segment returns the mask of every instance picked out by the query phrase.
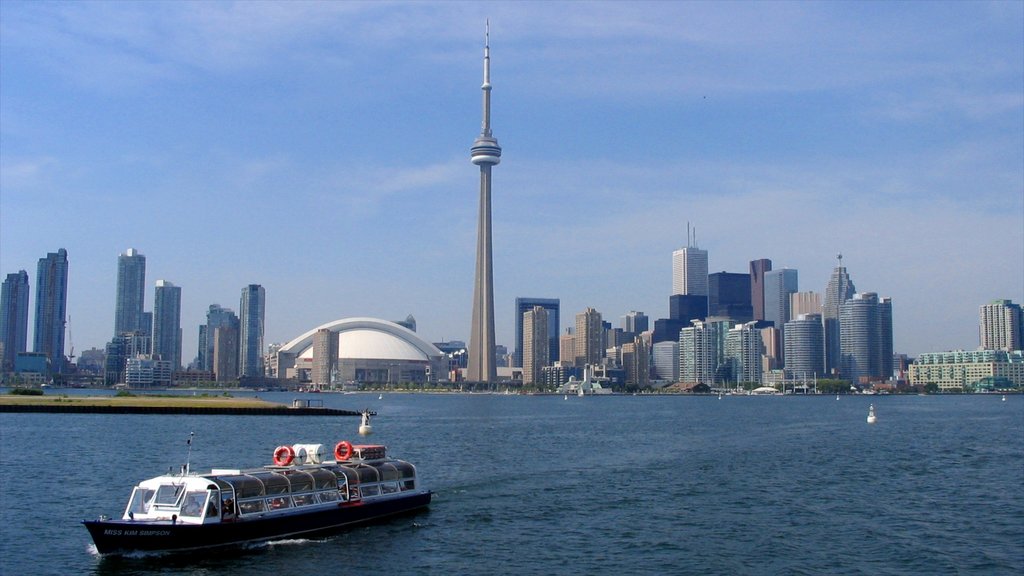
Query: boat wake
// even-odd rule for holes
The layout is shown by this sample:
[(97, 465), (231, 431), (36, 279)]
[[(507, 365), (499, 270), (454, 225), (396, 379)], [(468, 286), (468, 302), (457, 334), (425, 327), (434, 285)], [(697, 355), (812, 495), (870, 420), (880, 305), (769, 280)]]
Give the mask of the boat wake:
[(265, 547), (270, 548), (280, 546), (284, 546), (303, 545), (309, 543), (322, 543), (326, 541), (326, 539), (293, 538), (292, 538), (287, 539), (282, 539), (253, 543), (249, 543), (244, 546), (247, 548), (260, 548)]

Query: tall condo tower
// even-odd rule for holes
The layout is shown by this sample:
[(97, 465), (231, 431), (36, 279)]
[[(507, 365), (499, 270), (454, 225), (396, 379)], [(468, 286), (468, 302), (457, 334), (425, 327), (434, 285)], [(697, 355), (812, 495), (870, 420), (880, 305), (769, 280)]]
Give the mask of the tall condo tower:
[(115, 316), (115, 336), (126, 333), (139, 331), (147, 333), (151, 332), (151, 327), (146, 325), (144, 318), (144, 302), (146, 259), (139, 251), (132, 247), (118, 257), (118, 271)]
[(468, 355), (467, 379), (471, 381), (490, 382), (496, 380), (495, 338), (494, 316), (491, 217), (491, 169), (500, 162), (501, 149), (492, 133), (490, 123), (490, 97), (491, 85), (489, 79), (489, 20), (485, 29), (485, 40), (482, 89), (483, 97), (482, 129), (471, 149), (471, 162), (480, 167), (480, 191), (476, 261), (471, 331)]
[(159, 355), (161, 360), (170, 361), (172, 370), (179, 370), (181, 366), (181, 341), (182, 337), (180, 323), (181, 288), (166, 280), (157, 280), (155, 287), (153, 321), (152, 350), (154, 355)]
[(240, 303), (239, 367), (241, 376), (263, 376), (263, 355), (265, 304), (265, 290), (261, 285), (251, 284), (242, 289)]
[(17, 273), (8, 274), (2, 285), (2, 292), (0, 292), (0, 351), (0, 372), (13, 371), (17, 353), (27, 351), (27, 343), (29, 308), (29, 278), (26, 270), (22, 270)]
[(33, 351), (45, 354), (49, 362), (51, 373), (63, 373), (68, 273), (68, 264), (67, 251), (61, 247), (56, 253), (49, 253), (38, 261), (36, 287), (34, 341)]

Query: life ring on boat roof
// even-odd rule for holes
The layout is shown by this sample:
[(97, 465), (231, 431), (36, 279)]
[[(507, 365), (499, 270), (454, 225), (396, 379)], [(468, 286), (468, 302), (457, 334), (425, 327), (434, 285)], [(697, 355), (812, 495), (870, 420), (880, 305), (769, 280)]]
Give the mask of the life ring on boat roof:
[(343, 440), (338, 442), (334, 450), (334, 454), (337, 461), (342, 461), (350, 459), (353, 454), (353, 447), (350, 442)]
[(284, 445), (276, 448), (274, 452), (273, 461), (275, 466), (287, 466), (291, 464), (295, 456), (295, 450), (290, 446)]

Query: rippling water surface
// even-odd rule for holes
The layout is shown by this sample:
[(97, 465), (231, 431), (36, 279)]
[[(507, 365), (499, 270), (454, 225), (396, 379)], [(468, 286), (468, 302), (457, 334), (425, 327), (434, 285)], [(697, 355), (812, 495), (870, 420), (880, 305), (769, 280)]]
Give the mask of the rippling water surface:
[[(377, 410), (372, 441), (387, 444), (392, 454), (413, 461), (436, 498), (429, 511), (315, 540), (283, 541), (201, 556), (159, 556), (114, 559), (96, 557), (80, 519), (120, 514), (134, 482), (182, 465), (189, 431), (195, 431), (193, 470), (269, 463), (275, 445), (356, 439), (357, 418), (121, 415), (0, 414), (0, 506), (0, 574), (527, 574), (1024, 574), (1024, 396), (971, 396), (803, 397), (730, 397), (622, 396), (595, 398), (487, 395), (325, 394), (316, 396), (332, 407)], [(868, 403), (877, 405), (878, 424), (866, 424)], [(263, 394), (271, 399), (290, 403), (292, 394)]]

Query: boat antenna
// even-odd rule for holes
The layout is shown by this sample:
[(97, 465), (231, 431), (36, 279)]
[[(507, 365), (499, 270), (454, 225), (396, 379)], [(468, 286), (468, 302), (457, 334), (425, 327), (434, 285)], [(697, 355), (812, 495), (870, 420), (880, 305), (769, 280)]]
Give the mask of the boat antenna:
[(188, 475), (190, 472), (190, 461), (192, 445), (192, 441), (194, 436), (194, 431), (190, 431), (189, 437), (187, 441), (187, 455), (186, 462), (182, 469), (183, 475)]

